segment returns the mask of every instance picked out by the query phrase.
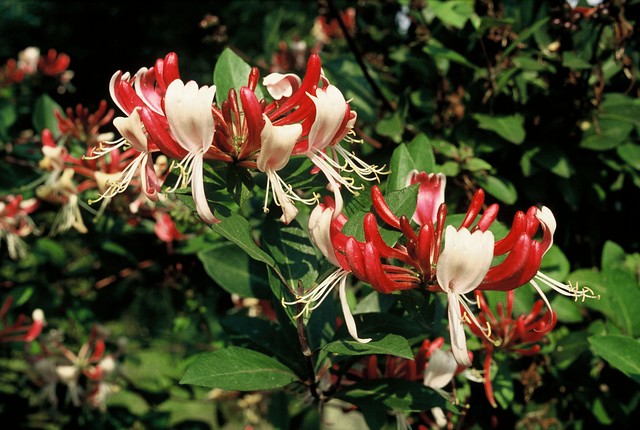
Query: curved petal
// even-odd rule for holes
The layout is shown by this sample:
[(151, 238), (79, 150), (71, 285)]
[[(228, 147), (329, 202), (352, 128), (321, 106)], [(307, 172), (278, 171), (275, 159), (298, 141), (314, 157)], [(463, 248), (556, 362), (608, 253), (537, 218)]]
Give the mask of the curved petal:
[(458, 295), (452, 292), (448, 292), (448, 315), (450, 336), (450, 340), (453, 354), (457, 363), (467, 367), (471, 366), (471, 362), (469, 358), (466, 343), (466, 338), (464, 330), (464, 325), (461, 316), (460, 305)]
[(297, 75), (289, 73), (290, 74), (271, 73), (263, 78), (263, 84), (267, 89), (269, 93), (275, 100), (279, 100), (284, 97), (289, 98), (300, 86), (302, 81)]
[(441, 288), (447, 293), (464, 294), (474, 290), (481, 282), (489, 270), (493, 258), (494, 238), (490, 231), (483, 232), (478, 230), (471, 234), (466, 228), (457, 231), (453, 226), (448, 226), (445, 233), (445, 245), (437, 263), (436, 272), (438, 282)]
[(198, 88), (197, 82), (189, 81), (186, 85), (179, 79), (172, 82), (167, 89), (165, 100), (165, 107), (166, 117), (171, 131), (180, 145), (190, 152), (206, 152), (212, 143), (215, 127), (211, 109), (216, 90), (216, 86)]
[(452, 353), (439, 349), (435, 349), (429, 359), (428, 364), (425, 370), (423, 382), (425, 386), (437, 389), (440, 389), (447, 385), (453, 378), (457, 369), (458, 365)]
[(203, 170), (203, 158), (200, 155), (193, 160), (193, 173), (191, 185), (192, 187), (192, 195), (196, 206), (197, 212), (201, 219), (208, 223), (213, 224), (220, 222), (213, 214), (208, 204), (204, 189)]
[(309, 95), (316, 107), (316, 116), (309, 133), (309, 151), (315, 151), (322, 150), (331, 143), (339, 130), (345, 116), (345, 112), (348, 107), (343, 95), (337, 87), (330, 85), (325, 89), (319, 89), (315, 96)]
[(120, 133), (131, 145), (135, 149), (140, 152), (147, 152), (148, 149), (146, 136), (143, 131), (143, 124), (138, 112), (140, 110), (135, 108), (129, 117), (118, 117), (113, 120), (113, 124)]
[(266, 115), (263, 115), (265, 123), (261, 133), (261, 149), (256, 161), (258, 169), (263, 172), (268, 170), (277, 171), (285, 167), (289, 160), (292, 151), (295, 144), (302, 132), (302, 126), (299, 124), (294, 124), (279, 126), (274, 126)]

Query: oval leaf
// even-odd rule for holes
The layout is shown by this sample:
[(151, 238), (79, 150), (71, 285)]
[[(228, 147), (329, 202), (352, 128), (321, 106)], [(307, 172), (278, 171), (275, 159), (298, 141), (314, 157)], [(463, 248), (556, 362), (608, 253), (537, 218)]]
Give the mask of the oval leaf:
[(401, 336), (393, 334), (386, 334), (381, 336), (372, 336), (372, 340), (367, 344), (360, 343), (354, 340), (344, 339), (337, 340), (325, 345), (323, 349), (329, 352), (345, 355), (360, 355), (383, 354), (392, 355), (413, 360), (414, 357), (409, 344), (407, 340)]
[(249, 349), (231, 346), (214, 352), (200, 354), (188, 368), (179, 384), (188, 384), (220, 389), (245, 391), (254, 390), (264, 390), (282, 387), (297, 380), (293, 371), (278, 361), (264, 354)]
[(600, 335), (596, 336), (592, 336), (588, 338), (592, 351), (601, 357), (611, 365), (624, 373), (636, 382), (640, 383), (640, 342), (626, 336), (616, 335)]

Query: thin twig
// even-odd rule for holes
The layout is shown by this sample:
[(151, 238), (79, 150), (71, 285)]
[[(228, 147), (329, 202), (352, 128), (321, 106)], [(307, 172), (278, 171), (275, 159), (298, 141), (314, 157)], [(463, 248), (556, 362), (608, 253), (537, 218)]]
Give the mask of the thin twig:
[(362, 71), (365, 78), (376, 95), (383, 103), (386, 109), (392, 112), (395, 111), (396, 107), (394, 103), (387, 99), (376, 82), (369, 73), (368, 69), (363, 60), (362, 55), (353, 38), (350, 34), (341, 16), (340, 12), (332, 0), (328, 0), (327, 2), (330, 12), (334, 19), (336, 19), (350, 48), (353, 53), (357, 63)]

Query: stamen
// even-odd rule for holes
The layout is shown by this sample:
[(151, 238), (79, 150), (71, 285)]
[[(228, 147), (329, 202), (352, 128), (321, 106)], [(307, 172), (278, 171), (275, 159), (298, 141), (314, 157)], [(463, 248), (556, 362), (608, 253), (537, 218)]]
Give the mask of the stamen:
[(288, 302), (283, 299), (282, 304), (286, 306), (296, 305), (301, 303), (305, 305), (302, 311), (293, 317), (296, 319), (303, 315), (307, 315), (321, 305), (323, 301), (327, 298), (337, 284), (346, 279), (350, 272), (340, 268), (331, 274), (319, 284), (311, 288), (308, 292), (301, 296), (296, 296), (296, 300)]
[(91, 155), (83, 155), (81, 159), (93, 160), (101, 157), (112, 151), (127, 145), (130, 143), (123, 137), (113, 142), (99, 142), (98, 147), (94, 147), (91, 151)]
[[(577, 283), (575, 287), (570, 283), (564, 284), (551, 278), (543, 273), (538, 271), (534, 278), (537, 279), (557, 292), (565, 296), (574, 297), (576, 302), (579, 298), (583, 302), (587, 299), (600, 299), (600, 295), (596, 295), (592, 289), (588, 287), (584, 287), (580, 288)], [(531, 282), (536, 286), (532, 280)]]
[(491, 326), (487, 321), (486, 328), (482, 326), (468, 306), (463, 300), (460, 300), (461, 297), (468, 301), (469, 300), (466, 296), (462, 295), (457, 295), (459, 303), (463, 306), (464, 310), (462, 317), (467, 323), (475, 325), (481, 332), (485, 338), (495, 346), (498, 346), (502, 343), (498, 340), (491, 339)]

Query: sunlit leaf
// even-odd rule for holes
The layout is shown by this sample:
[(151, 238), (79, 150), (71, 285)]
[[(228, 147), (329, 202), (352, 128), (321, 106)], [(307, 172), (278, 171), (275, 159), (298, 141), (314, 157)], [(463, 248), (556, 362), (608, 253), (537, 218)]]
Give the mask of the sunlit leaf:
[(245, 391), (252, 390), (264, 390), (282, 387), (297, 380), (293, 371), (278, 361), (266, 355), (249, 349), (231, 346), (219, 350), (198, 355), (188, 368), (180, 381), (180, 384), (188, 384), (220, 389)]

